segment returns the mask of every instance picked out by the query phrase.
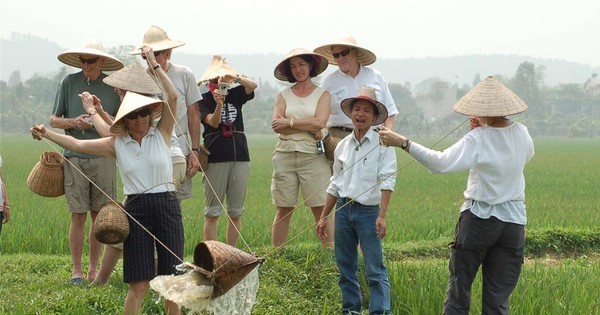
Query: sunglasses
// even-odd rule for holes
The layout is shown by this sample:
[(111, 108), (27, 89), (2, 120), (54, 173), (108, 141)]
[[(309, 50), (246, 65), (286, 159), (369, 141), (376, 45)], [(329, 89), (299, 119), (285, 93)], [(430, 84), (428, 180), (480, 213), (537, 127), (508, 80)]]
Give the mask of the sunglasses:
[[(154, 51), (153, 53), (155, 57), (159, 56), (162, 52), (163, 51)], [(141, 55), (142, 59), (146, 60), (146, 56), (147, 55), (143, 54)]]
[(86, 59), (82, 57), (79, 57), (80, 62), (83, 64), (94, 64), (98, 61), (99, 57), (94, 58)]
[(149, 116), (151, 112), (151, 110), (147, 108), (144, 109), (139, 111), (132, 112), (124, 116), (128, 119), (131, 120), (132, 120), (136, 119), (138, 116), (145, 117)]
[(352, 48), (348, 48), (336, 53), (332, 53), (332, 57), (333, 55), (334, 59), (336, 59), (340, 58), (340, 56), (344, 57), (348, 55), (350, 53), (351, 49)]

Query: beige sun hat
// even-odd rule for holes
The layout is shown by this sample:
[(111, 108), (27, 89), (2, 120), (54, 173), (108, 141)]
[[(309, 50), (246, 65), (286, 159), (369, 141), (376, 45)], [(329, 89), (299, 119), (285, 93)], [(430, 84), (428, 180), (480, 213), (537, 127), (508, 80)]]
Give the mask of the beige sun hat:
[(370, 125), (374, 126), (382, 124), (386, 120), (388, 116), (388, 112), (386, 107), (381, 102), (377, 101), (375, 92), (374, 88), (364, 87), (359, 90), (357, 97), (346, 98), (341, 102), (340, 106), (345, 115), (351, 118), (352, 108), (355, 102), (359, 100), (365, 100), (373, 104), (377, 110), (377, 114), (372, 124)]
[(363, 47), (358, 45), (356, 39), (352, 35), (348, 34), (347, 35), (337, 40), (332, 43), (321, 46), (315, 49), (313, 51), (326, 57), (330, 64), (337, 65), (337, 61), (333, 57), (331, 50), (333, 46), (347, 46), (357, 50), (357, 57), (358, 61), (362, 66), (366, 66), (372, 64), (376, 61), (376, 55), (369, 50)]
[(145, 96), (134, 92), (128, 91), (125, 95), (110, 130), (113, 133), (120, 133), (125, 132), (125, 128), (123, 120), (126, 115), (136, 110), (149, 105), (155, 105), (151, 107), (153, 111), (150, 121), (153, 121), (159, 117), (162, 111), (163, 101), (157, 98)]
[(109, 85), (123, 90), (135, 92), (140, 94), (153, 95), (160, 94), (161, 90), (157, 82), (153, 79), (139, 62), (135, 61), (116, 72), (104, 78), (103, 82)]
[(466, 94), (453, 105), (453, 110), (458, 113), (471, 116), (494, 117), (501, 117), (521, 113), (528, 109), (528, 105), (512, 91), (500, 82), (491, 76), (488, 77), (475, 86)]
[(223, 57), (219, 55), (214, 55), (209, 65), (205, 71), (202, 75), (198, 83), (199, 85), (203, 82), (208, 81), (215, 78), (223, 76), (228, 75), (236, 76), (240, 74), (239, 72), (229, 65)]
[(160, 51), (174, 48), (179, 47), (185, 45), (184, 41), (172, 40), (170, 39), (165, 31), (159, 27), (155, 26), (151, 26), (148, 30), (144, 35), (142, 44), (141, 44), (140, 48), (134, 50), (129, 53), (136, 56), (142, 54), (141, 47), (148, 46), (154, 51)]
[(315, 72), (311, 70), (311, 77), (315, 77), (322, 73), (328, 66), (328, 62), (326, 58), (322, 55), (308, 50), (303, 48), (296, 48), (291, 50), (283, 60), (275, 67), (274, 74), (277, 79), (284, 81), (291, 82), (286, 73), (285, 67), (288, 60), (294, 57), (302, 55), (307, 55), (311, 56), (314, 61), (314, 65), (317, 67)]
[(94, 39), (89, 39), (79, 48), (68, 50), (58, 55), (58, 60), (67, 65), (78, 68), (81, 68), (80, 55), (93, 55), (103, 57), (104, 61), (99, 69), (102, 71), (115, 71), (121, 69), (124, 65), (120, 60), (106, 52), (101, 42)]

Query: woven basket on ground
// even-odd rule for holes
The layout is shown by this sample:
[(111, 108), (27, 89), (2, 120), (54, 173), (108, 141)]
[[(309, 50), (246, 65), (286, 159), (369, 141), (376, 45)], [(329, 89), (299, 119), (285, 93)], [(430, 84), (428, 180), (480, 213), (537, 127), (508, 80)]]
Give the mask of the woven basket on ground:
[(237, 248), (218, 241), (204, 241), (196, 245), (194, 252), (194, 265), (201, 268), (214, 287), (212, 295), (213, 298), (223, 295), (239, 282), (259, 264), (263, 262), (263, 259), (245, 252)]
[(323, 142), (325, 149), (326, 156), (329, 161), (333, 161), (334, 159), (334, 152), (337, 145), (341, 139), (336, 137), (334, 137), (328, 134), (324, 137)]
[(31, 171), (27, 179), (27, 183), (31, 191), (41, 196), (48, 197), (57, 197), (64, 194), (64, 172), (63, 167), (64, 159), (62, 155), (56, 152), (43, 152), (40, 157), (40, 161), (37, 162)]
[(123, 242), (127, 239), (129, 232), (129, 224), (127, 216), (124, 211), (122, 203), (114, 201), (108, 201), (102, 205), (101, 209), (96, 218), (93, 228), (93, 232), (97, 240), (105, 244), (117, 244)]
[(210, 155), (210, 153), (206, 147), (202, 145), (200, 145), (199, 156), (200, 169), (197, 171), (202, 172), (207, 168), (208, 162), (208, 155)]

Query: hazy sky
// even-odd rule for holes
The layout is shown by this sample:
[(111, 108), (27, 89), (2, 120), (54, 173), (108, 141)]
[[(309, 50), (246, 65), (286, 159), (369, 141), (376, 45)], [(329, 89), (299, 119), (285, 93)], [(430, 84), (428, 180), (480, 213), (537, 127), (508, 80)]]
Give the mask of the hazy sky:
[(314, 48), (349, 33), (355, 36), (359, 44), (370, 49), (380, 58), (433, 57), (478, 54), (511, 54), (560, 59), (600, 66), (600, 0), (509, 0), (497, 1), (475, 0), (374, 0), (366, 1), (314, 0), (292, 1), (283, 0), (225, 1), (182, 0), (163, 1), (119, 0), (87, 1), (1, 0), (0, 36), (7, 39), (12, 32), (27, 33), (54, 41), (66, 48), (77, 48), (88, 38), (97, 38), (107, 47), (122, 45), (140, 45), (145, 31), (153, 24), (166, 30), (170, 38), (185, 41), (186, 45), (177, 49), (190, 53), (213, 54), (264, 53), (284, 54), (296, 47)]

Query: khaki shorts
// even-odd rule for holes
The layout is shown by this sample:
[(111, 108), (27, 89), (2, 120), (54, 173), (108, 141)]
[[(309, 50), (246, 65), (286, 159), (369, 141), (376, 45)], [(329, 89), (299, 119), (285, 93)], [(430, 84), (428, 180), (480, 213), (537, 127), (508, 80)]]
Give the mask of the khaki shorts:
[(273, 167), (273, 171), (271, 187), (272, 199), (273, 204), (278, 207), (296, 207), (298, 202), (298, 193), (300, 189), (304, 198), (304, 205), (311, 207), (324, 206), (326, 198), (326, 190), (330, 182), (331, 170), (325, 154), (316, 154), (296, 152), (282, 152), (274, 151), (272, 159)]
[(176, 191), (177, 197), (181, 200), (188, 199), (192, 197), (192, 177), (189, 176), (187, 172), (187, 156), (185, 160), (186, 161), (185, 168), (185, 176), (184, 180)]
[[(112, 199), (116, 199), (116, 164), (114, 159), (108, 157), (86, 158), (68, 157), (69, 162), (64, 163), (64, 181), (65, 195), (67, 202), (69, 211), (73, 213), (85, 213), (91, 210), (97, 212), (101, 209), (102, 204)], [(100, 189), (96, 188), (95, 183)]]
[(221, 203), (224, 203), (226, 198), (226, 206), (228, 215), (233, 218), (237, 218), (241, 217), (244, 211), (244, 203), (249, 172), (249, 166), (250, 162), (221, 162), (217, 163), (209, 163), (203, 177), (205, 196), (205, 203), (204, 216), (209, 217), (219, 217), (222, 212)]
[(176, 190), (179, 190), (185, 181), (186, 173), (186, 162), (185, 157), (181, 156), (174, 156), (172, 157), (173, 169), (173, 180)]

